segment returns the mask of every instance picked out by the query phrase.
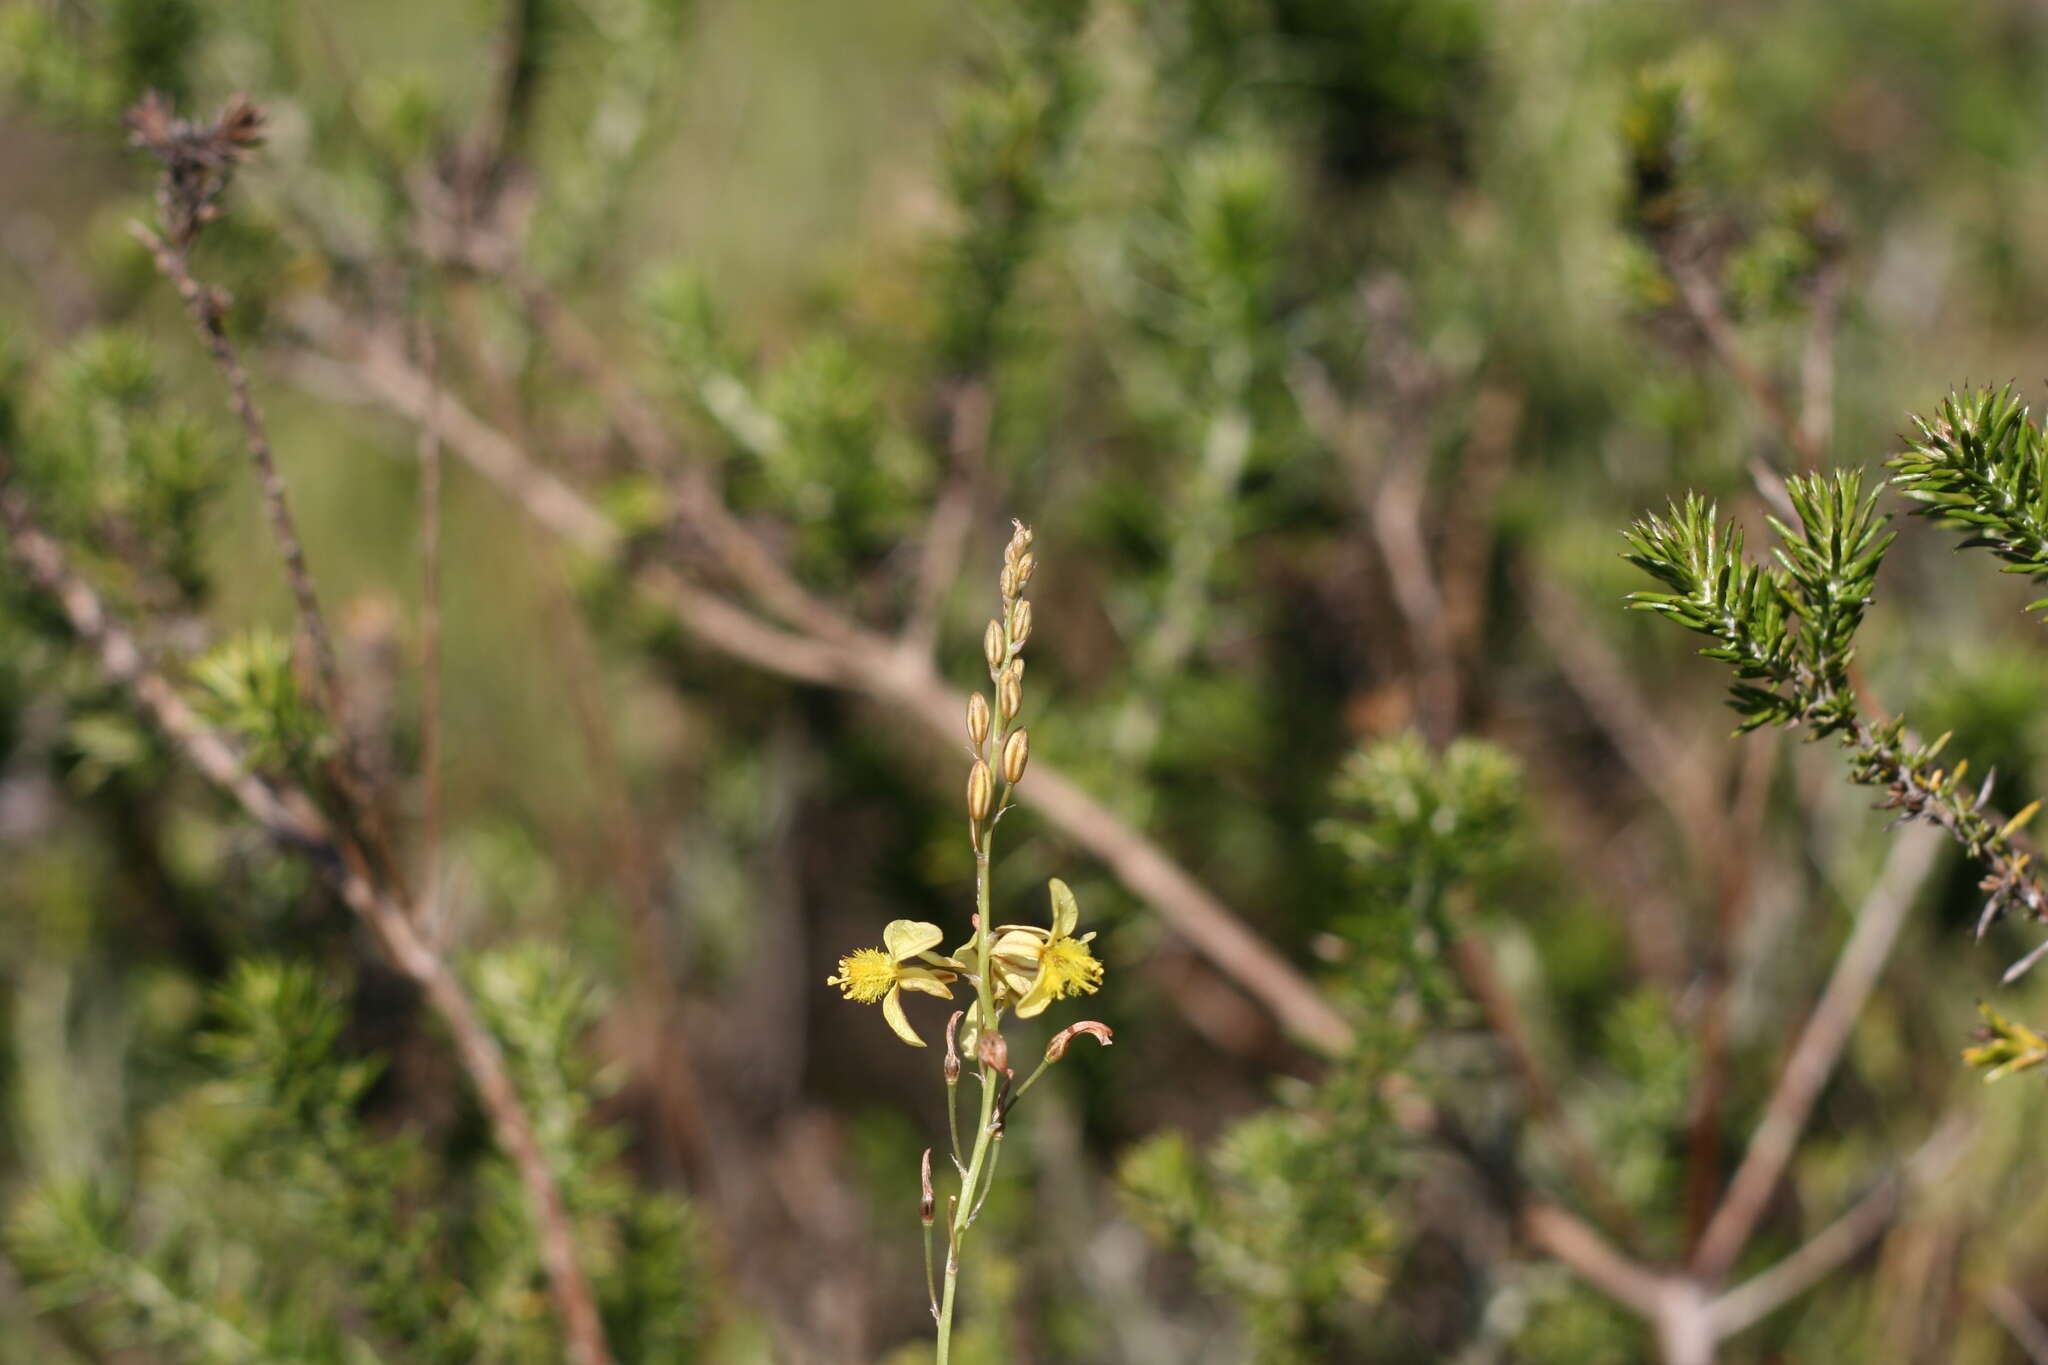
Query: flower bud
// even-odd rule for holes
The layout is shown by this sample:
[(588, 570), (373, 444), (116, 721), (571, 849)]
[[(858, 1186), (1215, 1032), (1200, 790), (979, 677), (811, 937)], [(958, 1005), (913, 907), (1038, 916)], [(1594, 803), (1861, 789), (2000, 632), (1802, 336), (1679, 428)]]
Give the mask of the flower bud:
[(1028, 731), (1020, 728), (1010, 735), (1003, 748), (1001, 756), (1003, 777), (1006, 782), (1014, 785), (1022, 780), (1028, 761)]
[(1001, 1074), (1009, 1070), (1007, 1041), (1001, 1033), (993, 1030), (985, 1030), (980, 1036), (978, 1046), (979, 1060)]
[(970, 818), (977, 822), (988, 820), (991, 811), (993, 799), (993, 781), (988, 763), (977, 758), (970, 771), (967, 789), (967, 802)]
[(967, 731), (971, 741), (977, 747), (986, 742), (990, 731), (990, 711), (986, 697), (978, 692), (971, 696), (968, 702), (966, 716)]
[(1091, 1020), (1076, 1023), (1059, 1032), (1048, 1043), (1045, 1055), (1047, 1061), (1056, 1063), (1062, 1059), (1072, 1041), (1078, 1036), (1084, 1034), (1094, 1037), (1102, 1047), (1112, 1046), (1112, 1030), (1105, 1024)]
[(945, 1081), (949, 1086), (957, 1083), (961, 1073), (961, 1063), (957, 1048), (957, 1031), (966, 1011), (955, 1010), (949, 1019), (945, 1031), (945, 1050), (942, 1069)]
[(993, 672), (1002, 667), (1006, 650), (1006, 642), (1002, 626), (998, 621), (991, 620), (986, 627), (984, 637), (984, 653), (989, 669)]
[(997, 686), (999, 722), (1006, 727), (1021, 709), (1021, 676), (1006, 670)]
[(1030, 600), (1019, 598), (1011, 609), (1009, 617), (1009, 636), (1015, 647), (1020, 648), (1028, 641), (1032, 626), (1032, 605)]
[(1034, 537), (1034, 532), (1020, 521), (1013, 519), (1013, 534), (1005, 548), (1005, 561), (1009, 564), (1016, 563), (1021, 555), (1030, 547)]
[(922, 1156), (920, 1181), (921, 1187), (920, 1217), (924, 1226), (928, 1228), (933, 1224), (935, 1213), (935, 1199), (931, 1176), (931, 1148), (926, 1148)]
[(1036, 561), (1035, 554), (1025, 553), (1017, 560), (1016, 567), (1017, 588), (1020, 593), (1029, 582), (1035, 569)]
[(1015, 599), (1020, 591), (1015, 565), (1006, 565), (999, 578), (999, 586), (1002, 598), (1006, 601)]

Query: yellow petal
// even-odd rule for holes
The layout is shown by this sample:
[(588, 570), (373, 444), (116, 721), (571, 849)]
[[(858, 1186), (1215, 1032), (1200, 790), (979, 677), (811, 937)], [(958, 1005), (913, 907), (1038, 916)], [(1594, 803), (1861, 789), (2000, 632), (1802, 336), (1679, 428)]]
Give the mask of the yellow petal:
[(1058, 937), (1070, 936), (1078, 923), (1079, 911), (1077, 900), (1068, 885), (1057, 877), (1049, 880), (1053, 920), (1053, 936)]
[(1026, 963), (1035, 963), (1049, 939), (1045, 931), (1036, 928), (1022, 927), (1002, 931), (990, 945), (991, 956), (998, 960), (1006, 959)]
[(998, 964), (997, 973), (998, 983), (1012, 998), (1020, 999), (1028, 994), (1036, 983), (1037, 973), (1035, 969), (1021, 970)]
[(900, 990), (890, 990), (883, 1002), (883, 1014), (891, 1029), (908, 1044), (924, 1048), (925, 1044), (910, 1025), (902, 1008)]
[(898, 976), (898, 989), (909, 990), (951, 1000), (952, 994), (940, 974), (927, 972), (923, 969), (912, 968), (903, 970)]
[(1056, 984), (1051, 973), (1041, 970), (1028, 991), (1019, 1002), (1015, 1011), (1017, 1018), (1032, 1018), (1043, 1012), (1056, 996)]
[(890, 922), (883, 931), (884, 945), (895, 960), (903, 961), (936, 947), (943, 941), (943, 933), (938, 926), (929, 923), (899, 919)]

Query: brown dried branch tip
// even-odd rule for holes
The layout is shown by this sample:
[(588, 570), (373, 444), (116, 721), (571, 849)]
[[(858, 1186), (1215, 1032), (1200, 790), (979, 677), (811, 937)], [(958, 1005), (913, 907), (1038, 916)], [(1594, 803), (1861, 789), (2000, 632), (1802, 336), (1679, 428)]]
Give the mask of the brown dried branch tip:
[(176, 118), (166, 97), (152, 90), (126, 112), (125, 122), (130, 134), (130, 145), (149, 151), (165, 166), (156, 194), (162, 228), (173, 247), (182, 250), (220, 213), (217, 202), (231, 180), (234, 168), (263, 141), (264, 116), (259, 107), (242, 94), (231, 97), (211, 122)]

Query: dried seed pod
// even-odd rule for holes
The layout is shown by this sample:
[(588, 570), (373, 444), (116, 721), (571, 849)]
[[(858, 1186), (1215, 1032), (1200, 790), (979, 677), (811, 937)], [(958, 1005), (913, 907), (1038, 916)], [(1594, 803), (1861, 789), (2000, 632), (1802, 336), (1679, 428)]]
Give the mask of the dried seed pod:
[(1003, 777), (1006, 782), (1013, 785), (1021, 781), (1028, 763), (1029, 751), (1028, 731), (1020, 728), (1010, 735), (1003, 748), (1001, 756)]
[(990, 731), (991, 722), (989, 705), (985, 696), (977, 692), (969, 698), (966, 715), (967, 730), (971, 742), (978, 747), (986, 742)]
[(1020, 649), (1028, 641), (1032, 627), (1032, 603), (1027, 599), (1019, 598), (1011, 609), (1009, 617), (1009, 636), (1015, 647)]
[(976, 822), (986, 821), (991, 813), (993, 801), (993, 780), (989, 765), (978, 758), (971, 767), (967, 789), (967, 801), (969, 817)]
[(1045, 1055), (1047, 1061), (1056, 1063), (1063, 1058), (1070, 1044), (1076, 1037), (1084, 1034), (1094, 1037), (1102, 1047), (1112, 1046), (1112, 1032), (1108, 1025), (1090, 1020), (1076, 1023), (1062, 1030), (1049, 1041)]
[(1001, 1033), (993, 1030), (986, 1030), (980, 1035), (978, 1047), (979, 1060), (1000, 1074), (1009, 1070), (1007, 1041)]
[(949, 1086), (957, 1083), (961, 1073), (961, 1062), (957, 1048), (957, 1036), (958, 1028), (965, 1014), (964, 1010), (955, 1010), (949, 1018), (945, 1032), (945, 1051), (942, 1068), (945, 1081)]
[(935, 1211), (935, 1199), (931, 1176), (931, 1149), (927, 1148), (923, 1153), (920, 1178), (921, 1190), (920, 1215), (923, 1226), (930, 1227), (934, 1221)]
[(984, 637), (984, 653), (989, 669), (993, 672), (1002, 667), (1006, 650), (1006, 641), (1001, 623), (992, 619), (986, 627)]

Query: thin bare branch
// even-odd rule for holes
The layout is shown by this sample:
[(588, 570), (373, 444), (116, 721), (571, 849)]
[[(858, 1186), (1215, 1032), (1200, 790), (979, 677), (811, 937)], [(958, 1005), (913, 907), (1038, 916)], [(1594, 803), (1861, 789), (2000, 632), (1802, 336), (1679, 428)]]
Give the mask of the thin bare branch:
[[(1127, 887), (1267, 1010), (1295, 1040), (1324, 1053), (1341, 1053), (1351, 1044), (1351, 1026), (1310, 981), (1165, 852), (1035, 754), (1031, 782), (1019, 795), (1068, 837), (1103, 860)], [(927, 660), (908, 659), (893, 639), (864, 631), (833, 612), (829, 637), (785, 632), (689, 581), (665, 564), (632, 566), (634, 583), (670, 608), (684, 628), (712, 647), (784, 678), (861, 692), (915, 719), (948, 746), (957, 745), (966, 697), (946, 685)], [(440, 405), (440, 425), (449, 448), (541, 525), (586, 552), (607, 559), (617, 558), (624, 544), (614, 524), (575, 490), (536, 463), (516, 444), (445, 394)], [(298, 377), (331, 396), (353, 392), (418, 421), (431, 391), (398, 347), (346, 327), (331, 311), (302, 311), (300, 321), (317, 340), (341, 352), (343, 360), (305, 353), (293, 364)]]
[(1599, 1232), (1563, 1207), (1549, 1202), (1534, 1202), (1524, 1206), (1520, 1215), (1521, 1230), (1531, 1244), (1551, 1255), (1608, 1298), (1647, 1319), (1656, 1319), (1663, 1299), (1663, 1277), (1617, 1251)]
[(1803, 467), (1810, 470), (1824, 464), (1825, 451), (1812, 440), (1807, 429), (1797, 418), (1768, 376), (1748, 357), (1723, 306), (1718, 288), (1699, 265), (1667, 252), (1665, 265), (1687, 310), (1716, 355), (1750, 397)]
[(1685, 749), (1598, 634), (1574, 600), (1537, 565), (1524, 560), (1517, 576), (1529, 601), (1526, 619), (1533, 625), (1564, 678), (1584, 704), (1590, 717), (1603, 728), (1618, 755), (1643, 785), (1669, 812), (1675, 829), (1686, 842), (1694, 869), (1707, 876), (1723, 866), (1732, 850), (1732, 833), (1713, 778), (1687, 756)]
[(1466, 928), (1452, 944), (1452, 963), (1462, 984), (1480, 1006), (1489, 1027), (1506, 1052), (1532, 1112), (1543, 1125), (1582, 1196), (1605, 1224), (1628, 1238), (1635, 1237), (1634, 1219), (1613, 1191), (1598, 1160), (1565, 1111), (1554, 1081), (1540, 1059), (1514, 998), (1501, 978), (1485, 941)]
[(1416, 702), (1424, 733), (1433, 745), (1447, 744), (1457, 725), (1459, 680), (1455, 643), (1445, 601), (1430, 559), (1424, 528), (1427, 470), (1424, 460), (1411, 455), (1388, 461), (1366, 503), (1368, 519), (1389, 574), (1395, 600), (1405, 622), (1416, 660)]
[(1459, 676), (1470, 676), (1482, 652), (1488, 589), (1497, 537), (1494, 522), (1500, 497), (1511, 475), (1524, 404), (1522, 392), (1505, 384), (1487, 383), (1472, 402), (1472, 426), (1458, 469), (1459, 494), (1446, 509), (1440, 575), (1448, 632)]
[(420, 580), (419, 618), (421, 829), (421, 911), (429, 938), (439, 933), (441, 897), (441, 848), (443, 823), (442, 742), (441, 552), (443, 460), (439, 433), (438, 358), (431, 329), (423, 324), (418, 329), (420, 368), (430, 388), (426, 411), (418, 427), (416, 453), (420, 468), (418, 544)]
[[(1428, 487), (1428, 452), (1425, 443), (1412, 438), (1395, 443), (1376, 434), (1371, 417), (1345, 403), (1326, 370), (1304, 357), (1294, 365), (1289, 378), (1299, 409), (1320, 440), (1336, 454), (1346, 470), (1358, 505), (1385, 565), (1394, 601), (1406, 627), (1415, 668), (1414, 693), (1424, 735), (1434, 745), (1443, 746), (1455, 730), (1459, 707), (1458, 635), (1426, 541), (1425, 518)], [(1411, 356), (1390, 365), (1403, 378), (1392, 383), (1397, 400), (1419, 407), (1429, 399), (1432, 387), (1413, 371), (1422, 363)], [(1420, 432), (1426, 413), (1406, 412), (1402, 430)]]
[(929, 657), (934, 649), (945, 594), (957, 576), (973, 523), (974, 492), (986, 463), (993, 413), (992, 396), (986, 382), (970, 381), (956, 385), (947, 393), (947, 447), (951, 471), (939, 494), (919, 543), (917, 572), (911, 609), (902, 633), (903, 648), (918, 656)]
[(1939, 858), (1944, 843), (1939, 830), (1916, 828), (1901, 832), (1862, 907), (1820, 998), (1789, 1055), (1742, 1162), (1694, 1254), (1693, 1269), (1705, 1279), (1719, 1280), (1741, 1253), (1783, 1175), (1815, 1103), (1889, 957), (1903, 923)]
[(1808, 444), (1815, 451), (1825, 453), (1833, 442), (1836, 354), (1847, 274), (1840, 259), (1830, 259), (1821, 266), (1814, 281), (1807, 335), (1801, 358), (1801, 407), (1798, 424)]
[(177, 245), (136, 221), (128, 229), (151, 253), (159, 271), (176, 288), (228, 388), (231, 406), (243, 430), (245, 447), (258, 476), (264, 507), (314, 664), (316, 705), (331, 719), (340, 742), (334, 774), (354, 828), (360, 830), (370, 854), (385, 875), (402, 888), (405, 880), (387, 837), (342, 683), (337, 651), (316, 590), (263, 416), (252, 396), (247, 372), (224, 326), (225, 298), (192, 275), (185, 246)]
[(610, 845), (609, 871), (624, 903), (633, 948), (627, 965), (638, 1007), (646, 1013), (631, 1041), (637, 1053), (635, 1064), (650, 1094), (661, 1137), (685, 1168), (710, 1176), (704, 1163), (710, 1142), (697, 1082), (698, 1068), (684, 1022), (683, 1004), (662, 921), (664, 875), (658, 843), (633, 795), (603, 691), (603, 680), (584, 621), (576, 613), (570, 572), (561, 548), (530, 527), (526, 534), (537, 541), (535, 558), (547, 599), (547, 612), (577, 732), (603, 812), (602, 824)]
[(541, 281), (514, 263), (501, 274), (549, 343), (552, 354), (603, 398), (614, 425), (648, 471), (671, 481), (676, 515), (702, 537), (724, 568), (757, 602), (787, 623), (827, 640), (842, 637), (851, 625), (802, 585), (729, 511), (704, 465), (688, 460), (655, 405), (614, 362), (599, 342)]
[(1716, 1336), (1722, 1339), (1746, 1329), (1818, 1283), (1862, 1250), (1890, 1224), (1907, 1192), (1941, 1178), (1961, 1158), (1973, 1135), (1969, 1120), (1952, 1115), (1915, 1151), (1901, 1170), (1890, 1173), (1850, 1209), (1777, 1265), (1714, 1300), (1709, 1311)]
[(352, 842), (337, 836), (303, 788), (252, 773), (228, 740), (202, 722), (178, 692), (150, 665), (130, 630), (108, 612), (95, 590), (72, 570), (60, 545), (42, 530), (19, 491), (0, 484), (0, 524), (7, 532), (7, 554), (28, 579), (58, 605), (78, 640), (94, 655), (105, 678), (128, 693), (137, 707), (193, 766), (276, 839), (312, 857), (343, 900), (365, 923), (395, 968), (416, 983), (445, 1025), (500, 1145), (519, 1175), (536, 1229), (551, 1294), (575, 1365), (609, 1365), (610, 1357), (592, 1290), (581, 1268), (565, 1203), (503, 1055), (466, 990), (440, 954), (420, 935), (411, 906), (376, 874)]
[(1983, 1296), (1986, 1307), (2005, 1327), (2033, 1365), (2048, 1365), (2048, 1328), (2020, 1294), (2009, 1285), (1999, 1284), (1988, 1289)]
[(1685, 1189), (1685, 1224), (1688, 1249), (1700, 1241), (1714, 1211), (1722, 1169), (1723, 1109), (1731, 1080), (1730, 998), (1735, 979), (1733, 955), (1748, 922), (1755, 865), (1771, 777), (1775, 770), (1780, 744), (1767, 740), (1752, 742), (1741, 751), (1736, 795), (1726, 825), (1731, 842), (1727, 855), (1711, 873), (1714, 890), (1714, 922), (1707, 948), (1702, 984), (1705, 999), (1699, 1013), (1699, 1052), (1691, 1099)]

